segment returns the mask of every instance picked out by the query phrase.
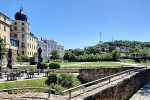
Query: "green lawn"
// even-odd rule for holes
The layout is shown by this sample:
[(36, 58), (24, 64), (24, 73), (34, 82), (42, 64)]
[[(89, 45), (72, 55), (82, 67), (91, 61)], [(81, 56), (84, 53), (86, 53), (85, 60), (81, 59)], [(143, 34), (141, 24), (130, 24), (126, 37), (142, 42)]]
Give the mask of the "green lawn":
[[(123, 65), (124, 66), (126, 66), (121, 63), (118, 63), (110, 61), (111, 62), (103, 61), (101, 62), (70, 62), (60, 63), (61, 67), (64, 68), (62, 67), (69, 68), (89, 68), (93, 67), (91, 68), (102, 67), (119, 67)], [(25, 65), (27, 66), (15, 66), (12, 68), (25, 69), (36, 69), (37, 68), (35, 64), (35, 66)], [(129, 62), (128, 62), (126, 63), (131, 63)]]
[(64, 66), (64, 65), (60, 67), (71, 68), (89, 68), (93, 67), (91, 68), (102, 67), (119, 67), (123, 65), (121, 63), (111, 62), (112, 61), (108, 62), (104, 61), (106, 62), (73, 62), (75, 63), (71, 62), (73, 63), (68, 63), (68, 64)]
[(59, 64), (62, 66), (64, 66), (74, 64), (78, 64), (80, 62), (64, 62), (66, 63), (63, 62)]
[[(30, 87), (50, 87), (50, 88), (52, 87), (56, 89), (56, 93), (54, 94), (59, 94), (60, 96), (61, 92), (62, 91), (68, 89), (66, 88), (65, 88), (60, 85), (55, 85), (51, 86), (51, 85), (49, 86), (45, 84), (45, 80), (48, 78), (44, 78), (40, 79), (37, 79), (22, 81), (8, 82), (0, 83), (0, 89), (4, 89), (15, 88)], [(47, 92), (46, 90), (36, 89), (30, 89), (28, 90), (13, 90), (12, 92), (8, 92), (14, 94), (20, 93), (31, 92)], [(77, 79), (77, 75), (73, 75), (74, 86), (82, 85), (81, 84), (81, 82)], [(81, 89), (80, 87), (78, 90)]]
[(86, 62), (88, 63), (84, 63), (80, 65), (89, 66), (120, 66), (121, 64), (120, 63), (110, 62)]

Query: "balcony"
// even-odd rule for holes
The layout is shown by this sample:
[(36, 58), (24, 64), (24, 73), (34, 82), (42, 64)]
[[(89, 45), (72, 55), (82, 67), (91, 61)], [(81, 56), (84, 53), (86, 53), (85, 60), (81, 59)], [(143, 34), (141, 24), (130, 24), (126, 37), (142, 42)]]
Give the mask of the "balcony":
[(21, 47), (25, 47), (25, 45), (21, 45)]

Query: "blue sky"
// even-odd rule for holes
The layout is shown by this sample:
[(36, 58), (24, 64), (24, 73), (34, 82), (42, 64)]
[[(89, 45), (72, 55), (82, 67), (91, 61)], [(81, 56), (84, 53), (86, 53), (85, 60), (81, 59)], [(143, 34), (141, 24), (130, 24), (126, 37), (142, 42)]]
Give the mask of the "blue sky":
[[(30, 24), (31, 31), (38, 39), (43, 38), (53, 39), (55, 41), (59, 44), (65, 46), (65, 49), (72, 49), (79, 48), (83, 49), (86, 46), (91, 46), (95, 45), (99, 42), (100, 38), (99, 34), (101, 30), (102, 36), (101, 40), (105, 42), (107, 41), (111, 41), (113, 36), (113, 40), (123, 40), (146, 41), (150, 41), (150, 0), (23, 0), (23, 10), (28, 16), (28, 21)], [(14, 21), (14, 14), (20, 10), (20, 0), (0, 0), (0, 12), (6, 15)]]

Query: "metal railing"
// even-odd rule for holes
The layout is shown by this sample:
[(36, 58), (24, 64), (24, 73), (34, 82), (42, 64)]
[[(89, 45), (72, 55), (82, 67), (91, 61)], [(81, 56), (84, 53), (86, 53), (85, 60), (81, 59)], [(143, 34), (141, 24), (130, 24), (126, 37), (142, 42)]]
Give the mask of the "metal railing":
[(48, 99), (50, 96), (51, 92), (55, 92), (57, 90), (54, 89), (42, 87), (26, 87), (22, 88), (14, 88), (4, 89), (0, 90), (0, 92), (4, 92), (8, 91), (6, 92), (14, 90), (18, 90), (31, 89), (38, 89), (47, 90), (48, 92)]
[(95, 80), (81, 85), (71, 88), (70, 88), (66, 90), (62, 91), (62, 96), (65, 92), (69, 92), (69, 99), (71, 99), (71, 91), (78, 88), (88, 85), (101, 81), (108, 79), (110, 84), (111, 80), (111, 78), (115, 76), (120, 75), (125, 73), (129, 73), (129, 75), (131, 71), (136, 71), (134, 70), (142, 69), (146, 68), (147, 70), (147, 67), (137, 67), (139, 68), (128, 69), (130, 70), (123, 71), (119, 73), (114, 74), (106, 77)]

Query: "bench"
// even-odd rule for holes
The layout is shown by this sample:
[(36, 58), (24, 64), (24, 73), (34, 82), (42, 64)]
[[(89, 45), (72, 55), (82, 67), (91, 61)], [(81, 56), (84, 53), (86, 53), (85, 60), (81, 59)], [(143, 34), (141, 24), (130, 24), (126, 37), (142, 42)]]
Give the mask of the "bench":
[(34, 76), (34, 72), (32, 71), (28, 71), (26, 72), (27, 78), (33, 78)]

